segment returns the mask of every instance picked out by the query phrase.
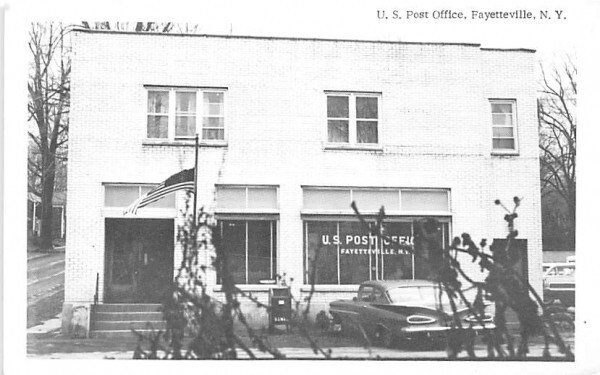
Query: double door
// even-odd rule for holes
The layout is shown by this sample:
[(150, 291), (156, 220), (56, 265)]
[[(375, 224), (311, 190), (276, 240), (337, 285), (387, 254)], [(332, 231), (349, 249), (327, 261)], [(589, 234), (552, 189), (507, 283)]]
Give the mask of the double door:
[(174, 224), (173, 220), (157, 219), (106, 219), (105, 234), (106, 253), (105, 264), (105, 302), (116, 303), (159, 303), (163, 301), (169, 289), (173, 276)]

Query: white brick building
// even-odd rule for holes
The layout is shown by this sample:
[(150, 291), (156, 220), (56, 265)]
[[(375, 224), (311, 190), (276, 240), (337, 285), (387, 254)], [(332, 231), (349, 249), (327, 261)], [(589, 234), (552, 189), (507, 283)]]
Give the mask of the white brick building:
[[(354, 249), (367, 246), (345, 241), (346, 236), (357, 234), (349, 204), (352, 198), (367, 212), (385, 204), (393, 234), (410, 243), (415, 219), (434, 217), (440, 221), (445, 240), (469, 231), (475, 240), (504, 238), (506, 230), (502, 211), (492, 203), (497, 198), (511, 204), (514, 195), (524, 198), (517, 222), (519, 237), (526, 240), (526, 270), (531, 283), (541, 292), (541, 231), (538, 150), (533, 51), (518, 49), (504, 50), (483, 48), (478, 44), (419, 43), (196, 35), (160, 35), (78, 30), (74, 36), (68, 196), (69, 203), (66, 260), (65, 310), (94, 301), (97, 275), (100, 303), (153, 300), (151, 288), (170, 278), (181, 254), (164, 254), (157, 247), (174, 249), (178, 211), (183, 205), (183, 194), (139, 211), (137, 215), (124, 217), (122, 209), (146, 189), (194, 163), (193, 140), (181, 138), (194, 133), (194, 120), (203, 139), (199, 154), (200, 205), (213, 206), (213, 190), (218, 186), (216, 210), (237, 261), (234, 272), (240, 286), (266, 299), (268, 287), (263, 281), (283, 273), (292, 278), (295, 293), (306, 293), (307, 257), (313, 256), (316, 248), (337, 234), (344, 239), (341, 244), (325, 246), (318, 276), (315, 313), (332, 300), (352, 294), (361, 278), (415, 277), (414, 263), (409, 255), (358, 255), (337, 248)], [(477, 270), (467, 259), (465, 266)]]

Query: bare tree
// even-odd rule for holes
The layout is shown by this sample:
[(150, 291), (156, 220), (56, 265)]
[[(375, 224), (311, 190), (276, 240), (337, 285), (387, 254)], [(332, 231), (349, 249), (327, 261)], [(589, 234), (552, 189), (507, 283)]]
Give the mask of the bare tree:
[(32, 59), (28, 86), (29, 98), (28, 107), (30, 128), (28, 133), (33, 145), (28, 157), (29, 185), (29, 191), (40, 197), (41, 216), (40, 247), (44, 252), (52, 249), (52, 204), (55, 188), (57, 165), (66, 155), (66, 146), (68, 130), (70, 95), (70, 74), (71, 68), (69, 54), (65, 38), (68, 32), (63, 26), (51, 23), (33, 23), (29, 35), (29, 47)]
[(576, 127), (577, 123), (575, 110), (576, 106), (577, 86), (576, 80), (577, 69), (571, 58), (567, 57), (561, 66), (555, 66), (549, 71), (542, 66), (542, 78), (538, 110), (540, 141), (540, 150), (542, 194), (544, 200), (551, 200), (556, 197), (565, 204), (561, 205), (546, 205), (546, 210), (558, 210), (551, 217), (564, 218), (564, 223), (558, 223), (566, 227), (564, 232), (566, 236), (567, 246), (574, 250), (575, 240), (576, 181)]
[[(29, 134), (31, 142), (28, 158), (28, 187), (30, 192), (40, 198), (41, 214), (40, 248), (44, 251), (52, 250), (52, 203), (56, 184), (65, 187), (66, 181), (66, 172), (64, 168), (67, 156), (67, 149), (70, 97), (70, 43), (65, 39), (71, 28), (55, 23), (35, 23), (30, 26), (29, 47), (32, 58), (30, 74), (28, 85), (29, 95), (28, 109), (29, 113)], [(81, 26), (88, 29), (164, 33), (196, 33), (200, 27), (195, 24), (176, 24), (172, 22), (94, 22), (82, 21)]]
[[(176, 32), (183, 33), (185, 29), (189, 33), (194, 33), (198, 29), (198, 25), (178, 24), (171, 22), (109, 22), (105, 21), (101, 22), (94, 22), (82, 21), (81, 26), (88, 29), (101, 30), (128, 31), (143, 32), (166, 33)], [(177, 30), (173, 30), (176, 25)]]

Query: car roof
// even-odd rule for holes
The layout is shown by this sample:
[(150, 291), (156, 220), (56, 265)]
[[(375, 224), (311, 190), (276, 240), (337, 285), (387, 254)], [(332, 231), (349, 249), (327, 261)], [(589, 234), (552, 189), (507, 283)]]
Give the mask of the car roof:
[(432, 281), (426, 280), (422, 280), (418, 279), (414, 280), (406, 279), (408, 280), (375, 280), (363, 282), (360, 286), (376, 286), (386, 290), (399, 287), (410, 287), (429, 286), (433, 286), (438, 284)]

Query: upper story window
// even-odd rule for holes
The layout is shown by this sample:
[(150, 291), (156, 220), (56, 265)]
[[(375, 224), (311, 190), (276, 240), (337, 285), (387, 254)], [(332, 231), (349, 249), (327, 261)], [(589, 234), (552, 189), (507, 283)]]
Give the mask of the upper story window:
[(225, 140), (224, 113), (224, 92), (221, 90), (165, 88), (153, 88), (148, 90), (147, 138), (156, 139), (186, 139), (193, 138), (198, 131), (202, 140)]
[(327, 98), (327, 138), (328, 142), (354, 145), (369, 144), (379, 144), (379, 115), (380, 95), (376, 94), (360, 93), (328, 93)]
[(169, 91), (148, 91), (148, 112), (147, 135), (148, 138), (168, 138), (169, 107)]
[(513, 100), (490, 100), (492, 115), (492, 148), (494, 152), (517, 152), (516, 126), (516, 102)]

